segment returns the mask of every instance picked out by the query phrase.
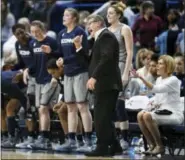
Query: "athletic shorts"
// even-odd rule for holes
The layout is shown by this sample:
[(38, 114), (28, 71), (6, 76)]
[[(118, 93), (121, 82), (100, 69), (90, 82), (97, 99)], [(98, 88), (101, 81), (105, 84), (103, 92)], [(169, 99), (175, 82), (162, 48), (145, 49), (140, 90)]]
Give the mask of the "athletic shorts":
[(27, 94), (34, 95), (35, 95), (35, 89), (36, 81), (34, 77), (30, 76), (28, 78), (27, 93)]
[(60, 86), (58, 83), (56, 86), (52, 86), (50, 83), (42, 84), (38, 84), (36, 83), (35, 95), (35, 99), (36, 107), (40, 107), (40, 105), (48, 106), (52, 106), (58, 102), (58, 99), (60, 91)]
[(88, 73), (86, 72), (84, 73), (82, 73), (75, 76), (70, 77), (66, 76), (64, 76), (64, 98), (66, 103), (83, 102), (85, 102), (87, 98), (87, 90), (86, 86), (88, 79)]

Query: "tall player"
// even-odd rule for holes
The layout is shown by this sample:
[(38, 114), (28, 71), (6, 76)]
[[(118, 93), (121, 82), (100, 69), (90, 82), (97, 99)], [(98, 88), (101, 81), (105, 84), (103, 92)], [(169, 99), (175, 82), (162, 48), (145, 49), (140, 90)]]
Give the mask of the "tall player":
[[(63, 57), (64, 63), (64, 99), (67, 104), (68, 108), (68, 123), (69, 139), (68, 143), (64, 144), (60, 146), (59, 150), (69, 150), (73, 149), (77, 147), (75, 139), (76, 139), (76, 133), (78, 120), (78, 116), (77, 114), (79, 109), (82, 118), (83, 126), (85, 131), (86, 137), (86, 145), (91, 146), (91, 142), (92, 122), (92, 117), (89, 110), (87, 103), (86, 96), (87, 92), (86, 85), (88, 78), (88, 64), (85, 58), (87, 55), (81, 55), (77, 53), (73, 40), (76, 36), (81, 35), (83, 36), (82, 44), (83, 48), (87, 50), (87, 37), (85, 32), (82, 28), (77, 25), (79, 20), (79, 16), (78, 11), (72, 8), (67, 8), (64, 13), (63, 20), (63, 24), (67, 27), (59, 33), (58, 38), (59, 45), (61, 57)], [(44, 45), (45, 52), (50, 53), (51, 51), (50, 47)], [(88, 52), (85, 53), (88, 54)]]

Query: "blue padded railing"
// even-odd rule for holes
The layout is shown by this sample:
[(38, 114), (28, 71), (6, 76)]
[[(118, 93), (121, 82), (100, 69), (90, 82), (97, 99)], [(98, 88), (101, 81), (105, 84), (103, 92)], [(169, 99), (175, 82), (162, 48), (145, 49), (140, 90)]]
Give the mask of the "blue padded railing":
[(65, 4), (65, 7), (80, 8), (84, 8), (82, 7), (90, 8), (97, 7), (97, 8), (103, 5), (105, 3), (74, 3), (72, 4)]

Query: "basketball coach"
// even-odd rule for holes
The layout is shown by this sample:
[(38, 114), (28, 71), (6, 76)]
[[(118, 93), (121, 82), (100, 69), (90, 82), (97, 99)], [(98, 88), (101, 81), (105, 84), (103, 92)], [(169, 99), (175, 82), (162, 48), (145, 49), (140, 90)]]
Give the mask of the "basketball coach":
[[(116, 38), (105, 26), (104, 20), (101, 16), (97, 15), (93, 15), (88, 18), (88, 29), (91, 35), (95, 40), (94, 44), (90, 58), (89, 73), (89, 79), (87, 83), (87, 88), (93, 92), (95, 98), (94, 103), (94, 121), (95, 129), (97, 137), (97, 145), (96, 149), (91, 152), (86, 154), (86, 156), (112, 156), (116, 153), (122, 151), (119, 142), (116, 140), (115, 129), (113, 122), (113, 118), (119, 91), (123, 90), (122, 89), (121, 76), (120, 71), (118, 66), (119, 54), (119, 46), (118, 42)], [(78, 56), (82, 59), (86, 60), (86, 54), (82, 47), (81, 43), (82, 39), (82, 36), (78, 36), (74, 38), (74, 43), (76, 47)]]

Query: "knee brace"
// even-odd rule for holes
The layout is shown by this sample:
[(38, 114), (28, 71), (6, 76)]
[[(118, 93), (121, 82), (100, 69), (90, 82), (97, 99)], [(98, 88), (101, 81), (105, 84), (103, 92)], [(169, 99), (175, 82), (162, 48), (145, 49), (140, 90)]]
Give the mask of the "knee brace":
[(32, 107), (28, 109), (26, 115), (26, 119), (29, 120), (35, 120), (35, 119), (37, 116), (37, 108), (34, 106), (30, 106)]
[(128, 120), (128, 116), (126, 111), (125, 108), (125, 101), (120, 99), (118, 99), (116, 106), (117, 120), (120, 121), (127, 121)]
[(29, 100), (30, 106), (35, 106), (35, 96), (33, 95), (28, 94), (28, 98)]

